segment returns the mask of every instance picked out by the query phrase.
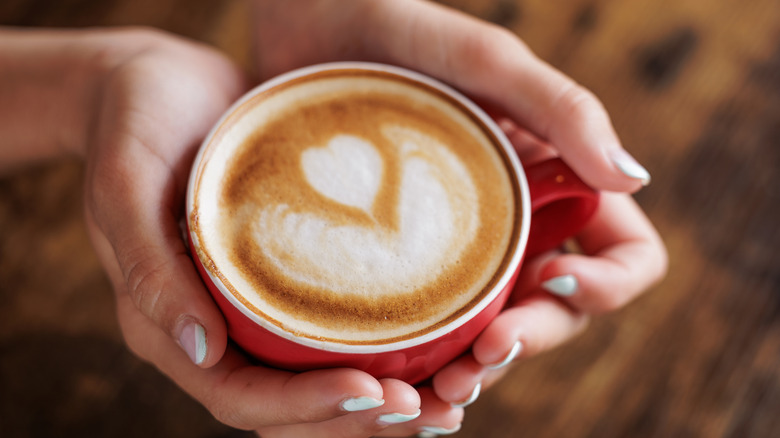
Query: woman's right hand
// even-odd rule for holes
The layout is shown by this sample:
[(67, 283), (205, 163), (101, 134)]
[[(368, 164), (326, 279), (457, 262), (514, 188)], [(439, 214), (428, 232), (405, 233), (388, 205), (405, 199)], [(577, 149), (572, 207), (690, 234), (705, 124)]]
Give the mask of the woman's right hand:
[[(336, 369), (297, 373), (253, 365), (244, 355), (228, 344), (225, 321), (196, 272), (179, 228), (190, 166), (199, 144), (220, 115), (248, 88), (241, 71), (224, 56), (205, 46), (156, 31), (141, 30), (83, 31), (82, 43), (101, 64), (92, 128), (87, 137), (86, 218), (93, 243), (115, 289), (119, 322), (128, 346), (140, 357), (152, 363), (227, 425), (242, 429), (261, 430), (264, 437), (349, 437), (362, 438), (380, 433), (392, 424), (409, 421), (419, 415), (420, 396), (414, 387), (395, 379), (378, 379), (355, 369)], [(437, 426), (442, 421), (459, 423), (459, 413), (427, 408), (424, 419)]]

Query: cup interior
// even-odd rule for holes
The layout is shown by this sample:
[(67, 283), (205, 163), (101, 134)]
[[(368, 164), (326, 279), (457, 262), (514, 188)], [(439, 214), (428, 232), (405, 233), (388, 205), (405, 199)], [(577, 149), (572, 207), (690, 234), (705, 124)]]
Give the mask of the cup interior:
[[(421, 74), (397, 67), (363, 62), (341, 62), (308, 67), (284, 74), (256, 87), (234, 104), (223, 116), (206, 138), (196, 157), (188, 184), (187, 207), (189, 237), (213, 287), (249, 320), (280, 337), (305, 346), (321, 350), (348, 353), (375, 353), (405, 349), (426, 343), (451, 333), (471, 320), (481, 312), (500, 295), (519, 268), (528, 240), (531, 211), (528, 184), (525, 174), (509, 141), (493, 120), (479, 107), (469, 99), (454, 89), (438, 81)], [(222, 161), (228, 160), (218, 146), (225, 142), (236, 141), (231, 136), (241, 136), (246, 134), (232, 129), (243, 115), (254, 108), (258, 100), (284, 85), (319, 75), (337, 74), (341, 71), (364, 71), (414, 83), (453, 102), (471, 117), (474, 122), (490, 136), (510, 175), (512, 187), (520, 212), (504, 261), (495, 276), (489, 291), (465, 311), (434, 329), (411, 338), (391, 342), (351, 344), (299, 336), (270, 322), (249, 305), (234, 289), (224, 275), (215, 269), (201, 245), (201, 231), (197, 221), (204, 212), (198, 209), (199, 194), (210, 189), (203, 176), (205, 163), (215, 160)]]

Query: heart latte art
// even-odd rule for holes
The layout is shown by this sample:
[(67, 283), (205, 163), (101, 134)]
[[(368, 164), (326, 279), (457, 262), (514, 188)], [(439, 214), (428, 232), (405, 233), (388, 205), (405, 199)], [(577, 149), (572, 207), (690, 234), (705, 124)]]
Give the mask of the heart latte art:
[(340, 297), (361, 296), (367, 298), (398, 295), (413, 292), (423, 285), (435, 282), (441, 267), (456, 264), (467, 245), (474, 239), (479, 223), (477, 214), (479, 207), (475, 189), (464, 166), (443, 146), (415, 131), (405, 132), (404, 128), (388, 126), (383, 133), (397, 149), (400, 177), (393, 223), (379, 215), (374, 216), (373, 207), (383, 174), (383, 158), (372, 145), (359, 137), (340, 135), (330, 140), (326, 148), (306, 148), (300, 156), (305, 181), (319, 194), (350, 210), (355, 209), (356, 221), (342, 220), (329, 213), (295, 209), (284, 201), (254, 209), (248, 206), (247, 218), (254, 230), (253, 239), (268, 263), (285, 276), (309, 287), (328, 289)]
[(202, 162), (194, 211), (190, 219), (209, 269), (249, 309), (280, 328), (300, 336), (346, 343), (389, 343), (433, 330), (467, 311), (489, 291), (505, 267), (516, 232), (515, 183), (493, 136), (456, 102), (422, 84), (380, 73), (345, 71), (325, 73), (275, 87), (248, 100), (213, 134)]

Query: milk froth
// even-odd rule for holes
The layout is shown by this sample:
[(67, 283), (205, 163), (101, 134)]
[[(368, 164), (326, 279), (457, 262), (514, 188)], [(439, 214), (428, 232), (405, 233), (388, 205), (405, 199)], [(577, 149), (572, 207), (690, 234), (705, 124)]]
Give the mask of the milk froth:
[(346, 70), (326, 73), (290, 82), (250, 98), (214, 133), (203, 157), (192, 219), (209, 270), (249, 309), (281, 328), (304, 337), (348, 343), (388, 343), (435, 329), (466, 311), (487, 292), (506, 265), (518, 221), (515, 182), (491, 134), (450, 98), (416, 82), (387, 75)]

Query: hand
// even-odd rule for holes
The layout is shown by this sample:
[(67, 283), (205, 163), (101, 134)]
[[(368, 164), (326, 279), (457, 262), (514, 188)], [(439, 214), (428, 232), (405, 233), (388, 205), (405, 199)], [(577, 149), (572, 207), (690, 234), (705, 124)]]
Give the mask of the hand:
[[(116, 290), (119, 321), (128, 346), (140, 357), (148, 360), (209, 409), (220, 421), (240, 429), (262, 429), (272, 436), (327, 436), (328, 431), (367, 437), (387, 427), (383, 420), (398, 420), (417, 414), (420, 402), (418, 392), (406, 384), (392, 379), (378, 381), (364, 372), (348, 369), (327, 370), (296, 374), (253, 365), (240, 353), (228, 345), (224, 320), (202, 284), (185, 247), (179, 227), (189, 169), (199, 143), (224, 110), (246, 89), (243, 75), (231, 62), (211, 49), (151, 30), (97, 32), (87, 36), (99, 45), (94, 57), (101, 63), (100, 89), (87, 154), (86, 213), (90, 236)], [(300, 423), (317, 423), (316, 432), (306, 433)]]
[[(600, 101), (591, 93), (535, 56), (516, 36), (509, 31), (437, 5), (421, 1), (383, 1), (361, 0), (346, 3), (329, 0), (311, 0), (290, 6), (281, 2), (255, 2), (258, 70), (262, 79), (307, 64), (340, 60), (365, 60), (401, 65), (436, 77), (463, 91), (495, 112), (525, 163), (558, 154), (591, 186), (606, 192), (594, 220), (576, 237), (584, 252), (580, 255), (551, 252), (526, 261), (511, 304), (479, 337), (470, 353), (439, 372), (432, 381), (435, 394), (423, 393), (423, 413), (432, 405), (442, 415), (441, 401), (458, 404), (478, 396), (480, 381), (489, 386), (504, 370), (488, 369), (502, 367), (517, 357), (528, 357), (551, 348), (581, 332), (590, 314), (616, 310), (664, 276), (667, 262), (664, 247), (652, 225), (628, 194), (649, 183), (651, 175), (624, 150)], [(458, 425), (439, 417), (438, 427), (454, 430)], [(426, 424), (420, 419), (405, 425), (406, 430)]]

